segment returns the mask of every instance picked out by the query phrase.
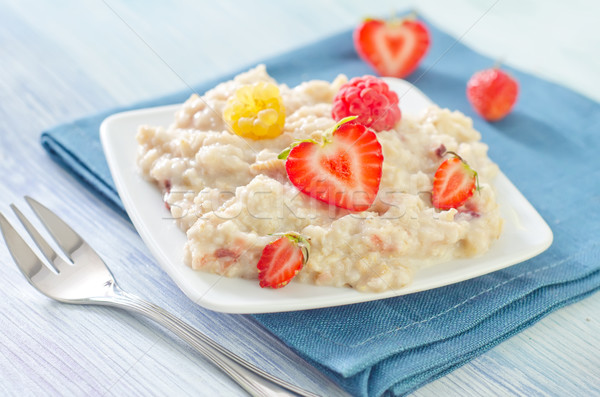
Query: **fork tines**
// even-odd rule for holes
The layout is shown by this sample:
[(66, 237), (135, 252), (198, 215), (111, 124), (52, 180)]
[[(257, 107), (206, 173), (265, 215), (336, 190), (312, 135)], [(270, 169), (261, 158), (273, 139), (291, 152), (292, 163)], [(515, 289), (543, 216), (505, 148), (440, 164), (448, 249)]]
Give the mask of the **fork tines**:
[[(9, 206), (15, 213), (22, 224), (48, 262), (50, 268), (41, 260), (2, 213), (0, 213), (0, 227), (10, 253), (21, 271), (30, 283), (45, 293), (40, 287), (52, 277), (64, 270), (71, 264), (63, 259), (48, 243), (22, 212), (13, 204)], [(55, 214), (39, 202), (27, 196), (25, 198), (51, 236), (69, 259), (74, 251), (84, 243), (80, 236)]]

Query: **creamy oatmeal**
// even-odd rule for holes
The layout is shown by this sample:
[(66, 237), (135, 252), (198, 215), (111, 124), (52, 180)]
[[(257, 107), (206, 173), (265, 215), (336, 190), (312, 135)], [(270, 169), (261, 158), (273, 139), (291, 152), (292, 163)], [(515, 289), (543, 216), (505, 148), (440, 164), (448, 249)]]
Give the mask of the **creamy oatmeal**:
[[(185, 261), (192, 268), (233, 277), (258, 278), (257, 264), (264, 246), (274, 240), (273, 233), (294, 231), (310, 238), (311, 256), (294, 280), (301, 282), (332, 286), (349, 286), (361, 291), (380, 291), (399, 288), (410, 282), (416, 269), (457, 258), (471, 257), (486, 252), (501, 233), (502, 223), (491, 182), (499, 168), (487, 158), (487, 146), (480, 141), (480, 134), (473, 129), (471, 120), (460, 113), (434, 107), (417, 116), (405, 114), (394, 129), (376, 133), (384, 154), (382, 177), (376, 201), (368, 211), (355, 213), (318, 201), (298, 191), (288, 180), (284, 160), (277, 159), (278, 154), (295, 141), (317, 136), (336, 123), (331, 117), (332, 101), (339, 87), (348, 80), (340, 75), (332, 82), (310, 81), (293, 88), (279, 85), (286, 113), (283, 133), (274, 139), (252, 140), (231, 133), (221, 116), (227, 101), (240, 86), (260, 81), (274, 82), (263, 66), (259, 66), (207, 92), (202, 98), (192, 95), (176, 113), (174, 122), (169, 128), (140, 126), (137, 138), (139, 143), (138, 164), (144, 174), (164, 191), (164, 200), (178, 226), (186, 232)], [(431, 194), (433, 176), (446, 150), (456, 152), (478, 172), (480, 188), (466, 203), (457, 209), (439, 210), (432, 207)]]

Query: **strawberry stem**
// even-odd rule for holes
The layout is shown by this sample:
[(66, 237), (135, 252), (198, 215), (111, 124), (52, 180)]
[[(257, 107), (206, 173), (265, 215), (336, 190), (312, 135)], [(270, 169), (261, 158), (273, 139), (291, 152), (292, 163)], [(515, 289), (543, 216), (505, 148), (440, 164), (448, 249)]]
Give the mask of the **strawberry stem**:
[(416, 10), (411, 10), (411, 12), (402, 19), (406, 20), (413, 21), (417, 19), (418, 15), (418, 14)]
[(292, 145), (291, 145), (282, 151), (277, 157), (277, 158), (282, 160), (286, 160), (289, 155), (289, 154), (294, 146), (293, 142)]
[(404, 16), (400, 17), (396, 15), (398, 14), (394, 11), (393, 10), (391, 18), (386, 21), (387, 24), (393, 26), (400, 26), (406, 21), (415, 21), (417, 18), (417, 14), (416, 10), (412, 10), (412, 11)]
[(304, 236), (297, 232), (289, 231), (291, 232), (277, 233), (273, 233), (269, 235), (275, 236), (284, 237), (288, 239), (300, 248), (303, 254), (303, 258), (304, 265), (308, 261), (310, 253), (310, 238)]
[(504, 62), (505, 61), (501, 58), (497, 58), (499, 59), (496, 59), (492, 67), (494, 69), (500, 69)]
[(447, 151), (441, 155), (444, 156), (447, 154), (451, 154), (457, 158), (473, 172), (476, 179), (476, 191), (480, 191), (479, 177), (477, 171), (473, 170), (465, 160), (459, 155), (456, 152), (452, 151)]
[[(344, 124), (351, 121), (359, 117), (357, 116), (349, 116), (344, 118), (339, 121), (331, 128), (325, 131), (322, 136), (323, 140), (322, 145), (326, 144), (331, 142), (331, 138), (334, 131), (341, 127)], [(293, 148), (301, 143), (306, 142), (319, 143), (313, 139), (308, 138), (310, 139), (298, 140), (294, 142), (280, 153), (277, 158), (282, 160), (286, 160), (290, 153)]]
[(323, 135), (323, 145), (329, 143), (331, 143), (333, 133), (343, 125), (358, 118), (358, 116), (354, 115), (353, 116), (349, 116), (344, 118), (340, 120), (332, 127), (326, 130)]
[(466, 164), (466, 163), (461, 156), (456, 153), (457, 152), (451, 151), (445, 151), (442, 155), (442, 157), (446, 155), (446, 154), (450, 154), (462, 161), (462, 162)]
[(342, 119), (336, 123), (332, 130), (334, 131), (338, 129), (344, 124), (358, 118), (358, 116), (354, 115), (353, 116), (349, 116)]
[(315, 140), (311, 139), (305, 139), (303, 140), (298, 140), (294, 142), (288, 147), (281, 152), (277, 157), (277, 158), (282, 160), (286, 160), (289, 155), (289, 154), (294, 147), (304, 142), (308, 142), (317, 143)]

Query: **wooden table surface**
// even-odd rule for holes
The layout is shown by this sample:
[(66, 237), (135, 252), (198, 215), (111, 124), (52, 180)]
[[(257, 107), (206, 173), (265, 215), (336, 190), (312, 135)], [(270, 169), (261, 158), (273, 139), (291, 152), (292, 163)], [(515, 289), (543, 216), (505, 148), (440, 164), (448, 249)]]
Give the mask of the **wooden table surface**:
[[(246, 317), (209, 312), (188, 300), (160, 269), (132, 227), (48, 158), (38, 142), (41, 130), (106, 109), (175, 91), (351, 27), (368, 15), (386, 15), (412, 6), (406, 1), (215, 1), (121, 1), (111, 0), (5, 1), (0, 1), (0, 210), (14, 220), (8, 206), (12, 201), (24, 207), (23, 194), (32, 195), (75, 224), (77, 230), (103, 255), (123, 288), (159, 304), (261, 366), (319, 392), (304, 365), (295, 365), (291, 353)], [(30, 287), (14, 265), (5, 246), (0, 243), (0, 395), (26, 395), (243, 395), (243, 391), (182, 343), (152, 323), (119, 311), (105, 308), (70, 306), (51, 301)], [(600, 100), (600, 28), (597, 20), (600, 3), (583, 1), (557, 2), (504, 0), (475, 2), (462, 0), (451, 2), (419, 1), (419, 10), (439, 26), (481, 52)], [(454, 372), (417, 390), (413, 396), (546, 395), (567, 396), (600, 395), (600, 293), (557, 311)]]

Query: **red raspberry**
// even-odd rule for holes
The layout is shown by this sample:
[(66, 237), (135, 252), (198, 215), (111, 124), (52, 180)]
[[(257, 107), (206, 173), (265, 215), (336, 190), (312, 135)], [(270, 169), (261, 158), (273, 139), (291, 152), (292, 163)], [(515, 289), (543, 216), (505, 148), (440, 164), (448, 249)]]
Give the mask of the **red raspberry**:
[(389, 86), (384, 81), (373, 76), (366, 76), (353, 78), (347, 83), (341, 86), (333, 101), (332, 116), (334, 120), (338, 121), (349, 116), (358, 116), (356, 122), (372, 129), (378, 132), (391, 129), (401, 119), (401, 112), (398, 104), (399, 100), (396, 93), (389, 90)]

